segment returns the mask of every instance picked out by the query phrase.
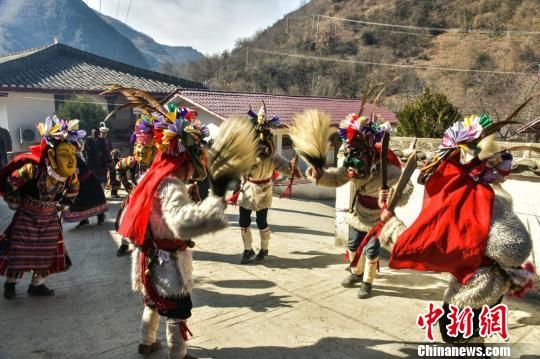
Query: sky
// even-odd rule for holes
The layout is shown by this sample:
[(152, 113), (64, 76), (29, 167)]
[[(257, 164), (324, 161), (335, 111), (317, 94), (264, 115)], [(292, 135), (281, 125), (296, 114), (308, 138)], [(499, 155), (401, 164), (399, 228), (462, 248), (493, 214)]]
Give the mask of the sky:
[(148, 35), (161, 44), (181, 46), (191, 46), (205, 54), (212, 54), (232, 49), (237, 39), (251, 36), (258, 30), (268, 27), (288, 13), (298, 8), (302, 1), (298, 0), (131, 0), (131, 7), (128, 14), (129, 0), (82, 0), (95, 10), (99, 10), (101, 2), (101, 13), (125, 22), (127, 14), (127, 24), (133, 28)]

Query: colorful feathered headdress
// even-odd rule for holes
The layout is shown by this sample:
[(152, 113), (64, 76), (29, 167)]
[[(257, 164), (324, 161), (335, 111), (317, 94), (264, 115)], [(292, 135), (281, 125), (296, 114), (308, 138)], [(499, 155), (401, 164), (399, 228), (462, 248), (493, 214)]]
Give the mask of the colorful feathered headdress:
[(270, 119), (267, 118), (266, 112), (266, 106), (264, 101), (257, 114), (250, 108), (248, 114), (261, 140), (265, 137), (272, 137), (272, 130), (280, 127), (281, 125), (279, 117), (275, 116)]
[[(441, 145), (436, 153), (422, 169), (418, 180), (424, 184), (443, 161), (450, 159), (461, 161), (473, 179), (483, 183), (500, 182), (510, 174), (512, 162), (511, 151), (516, 148), (500, 149), (494, 144), (494, 134), (505, 126), (518, 123), (512, 120), (526, 105), (534, 97), (531, 97), (525, 101), (510, 115), (503, 121), (494, 123), (488, 114), (470, 116), (461, 121), (457, 121), (449, 128), (444, 133)], [(462, 161), (466, 155), (470, 156), (468, 161)]]
[(185, 152), (189, 152), (194, 146), (199, 147), (205, 143), (205, 138), (209, 136), (209, 130), (207, 126), (202, 124), (197, 118), (197, 112), (184, 107), (179, 108), (174, 104), (168, 104), (166, 107), (168, 111), (165, 116), (159, 114), (154, 124), (156, 131), (156, 145), (159, 150), (170, 155), (177, 155)]
[(55, 147), (58, 143), (65, 142), (69, 142), (78, 146), (78, 141), (83, 139), (86, 135), (85, 131), (79, 129), (79, 120), (70, 120), (70, 121), (59, 119), (56, 115), (52, 117), (48, 116), (43, 123), (38, 123), (36, 126), (43, 141), (45, 141), (48, 147)]
[(156, 145), (159, 150), (166, 154), (176, 156), (185, 153), (189, 156), (196, 172), (195, 179), (202, 179), (206, 178), (205, 157), (204, 145), (206, 145), (206, 138), (210, 135), (208, 127), (202, 124), (197, 118), (197, 112), (184, 107), (179, 108), (175, 105), (170, 103), (166, 105), (167, 115), (158, 114), (154, 124)]
[(341, 121), (338, 132), (338, 134), (344, 144), (343, 154), (345, 158), (343, 162), (343, 166), (349, 169), (349, 175), (352, 177), (363, 178), (369, 176), (370, 172), (374, 169), (377, 163), (376, 159), (378, 155), (375, 145), (381, 142), (384, 136), (385, 132), (389, 132), (391, 129), (389, 122), (381, 123), (374, 119), (368, 119), (357, 114), (349, 114), (345, 120)]
[[(155, 143), (158, 150), (168, 155), (177, 156), (184, 153), (188, 155), (197, 173), (196, 178), (204, 178), (206, 174), (204, 163), (204, 157), (205, 153), (203, 147), (205, 143), (205, 138), (209, 136), (209, 129), (197, 119), (197, 112), (184, 107), (180, 108), (171, 103), (164, 105), (144, 91), (132, 88), (127, 88), (117, 85), (112, 85), (102, 94), (121, 93), (129, 102), (117, 108), (106, 117), (110, 118), (112, 114), (124, 108), (137, 108), (153, 119), (154, 130), (153, 131)], [(141, 126), (145, 127), (150, 123), (141, 123)]]
[(130, 143), (133, 145), (136, 143), (140, 143), (144, 145), (150, 144), (154, 144), (154, 121), (157, 118), (149, 114), (142, 114), (136, 122), (134, 131), (130, 139)]
[(357, 146), (373, 148), (376, 143), (381, 142), (385, 132), (392, 131), (389, 122), (381, 123), (374, 119), (369, 120), (364, 116), (360, 116), (357, 114), (349, 114), (345, 120), (341, 121), (338, 132), (340, 139), (348, 146), (359, 147)]
[(281, 124), (278, 115), (268, 119), (267, 114), (266, 106), (263, 100), (262, 104), (257, 114), (250, 108), (248, 114), (254, 126), (259, 142), (260, 147), (263, 151), (259, 151), (260, 155), (267, 156), (274, 152), (275, 148), (274, 147), (272, 130), (275, 129), (280, 128)]

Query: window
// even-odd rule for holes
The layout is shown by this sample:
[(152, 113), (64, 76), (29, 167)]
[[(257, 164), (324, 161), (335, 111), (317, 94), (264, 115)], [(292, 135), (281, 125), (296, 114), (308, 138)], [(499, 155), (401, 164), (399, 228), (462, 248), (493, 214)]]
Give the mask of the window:
[(293, 146), (292, 140), (291, 139), (289, 135), (283, 135), (282, 138), (282, 148), (285, 149), (292, 148)]
[(59, 108), (63, 105), (64, 101), (65, 99), (66, 101), (66, 95), (62, 94), (54, 94), (55, 108), (55, 112), (58, 112)]
[(107, 112), (109, 113), (113, 111), (116, 107), (115, 104), (117, 97), (118, 96), (115, 95), (111, 96), (106, 96), (107, 108)]

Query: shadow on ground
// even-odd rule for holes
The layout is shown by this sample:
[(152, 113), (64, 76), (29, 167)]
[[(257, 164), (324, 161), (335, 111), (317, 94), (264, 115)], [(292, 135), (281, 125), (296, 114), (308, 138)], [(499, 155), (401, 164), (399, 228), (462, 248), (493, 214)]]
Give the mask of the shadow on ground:
[(308, 215), (319, 217), (330, 218), (334, 218), (334, 216), (325, 215), (312, 212), (295, 210), (291, 209), (283, 208), (273, 208), (270, 210), (275, 211), (281, 212), (294, 213)]
[[(302, 269), (325, 268), (331, 265), (343, 263), (344, 265), (343, 254), (335, 254), (316, 251), (307, 251), (305, 252), (295, 251), (290, 253), (292, 254), (306, 256), (303, 258), (282, 258), (274, 256), (271, 254), (261, 262), (255, 262), (247, 264), (247, 266), (253, 266), (255, 265), (264, 266), (268, 268), (297, 268)], [(241, 253), (235, 254), (223, 254), (196, 250), (198, 251), (194, 251), (194, 261), (213, 261), (240, 265)]]
[(245, 348), (231, 347), (233, 348), (217, 348), (213, 350), (207, 350), (194, 347), (190, 347), (190, 353), (200, 358), (210, 358), (223, 359), (242, 358), (273, 359), (278, 358), (313, 359), (369, 358), (377, 359), (396, 358), (417, 358), (417, 345), (425, 343), (401, 343), (399, 349), (392, 348), (397, 353), (394, 355), (382, 351), (377, 347), (389, 346), (396, 347), (395, 341), (365, 339), (359, 338), (342, 338), (328, 337), (320, 340), (313, 345), (304, 346), (292, 348), (273, 346), (265, 346)]
[(208, 283), (219, 287), (226, 288), (253, 288), (257, 289), (270, 288), (276, 286), (275, 282), (264, 280), (222, 280), (220, 281), (209, 281)]
[(251, 295), (231, 294), (225, 294), (219, 291), (214, 291), (207, 288), (194, 288), (192, 293), (193, 301), (196, 305), (198, 307), (206, 306), (218, 308), (248, 308), (256, 312), (265, 312), (273, 308), (293, 307), (291, 305), (297, 302), (297, 301), (290, 299), (290, 296), (276, 295), (272, 292)]
[(298, 234), (318, 235), (321, 236), (329, 236), (333, 237), (335, 233), (331, 232), (321, 231), (300, 226), (288, 225), (284, 225), (270, 224), (270, 228), (272, 232), (279, 233), (289, 233), (297, 235)]

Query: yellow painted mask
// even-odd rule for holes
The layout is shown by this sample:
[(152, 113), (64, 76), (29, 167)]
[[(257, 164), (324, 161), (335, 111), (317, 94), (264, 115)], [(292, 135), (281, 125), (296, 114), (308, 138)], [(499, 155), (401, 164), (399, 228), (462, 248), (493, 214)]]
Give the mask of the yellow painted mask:
[(156, 152), (156, 148), (152, 140), (149, 143), (143, 144), (139, 142), (135, 143), (133, 152), (134, 156), (138, 163), (144, 166), (150, 166), (155, 156)]
[(52, 167), (57, 174), (63, 177), (68, 177), (72, 175), (75, 171), (77, 167), (76, 153), (77, 151), (74, 145), (70, 143), (66, 142), (62, 142), (55, 147), (55, 149), (49, 149), (48, 154), (49, 160)]

